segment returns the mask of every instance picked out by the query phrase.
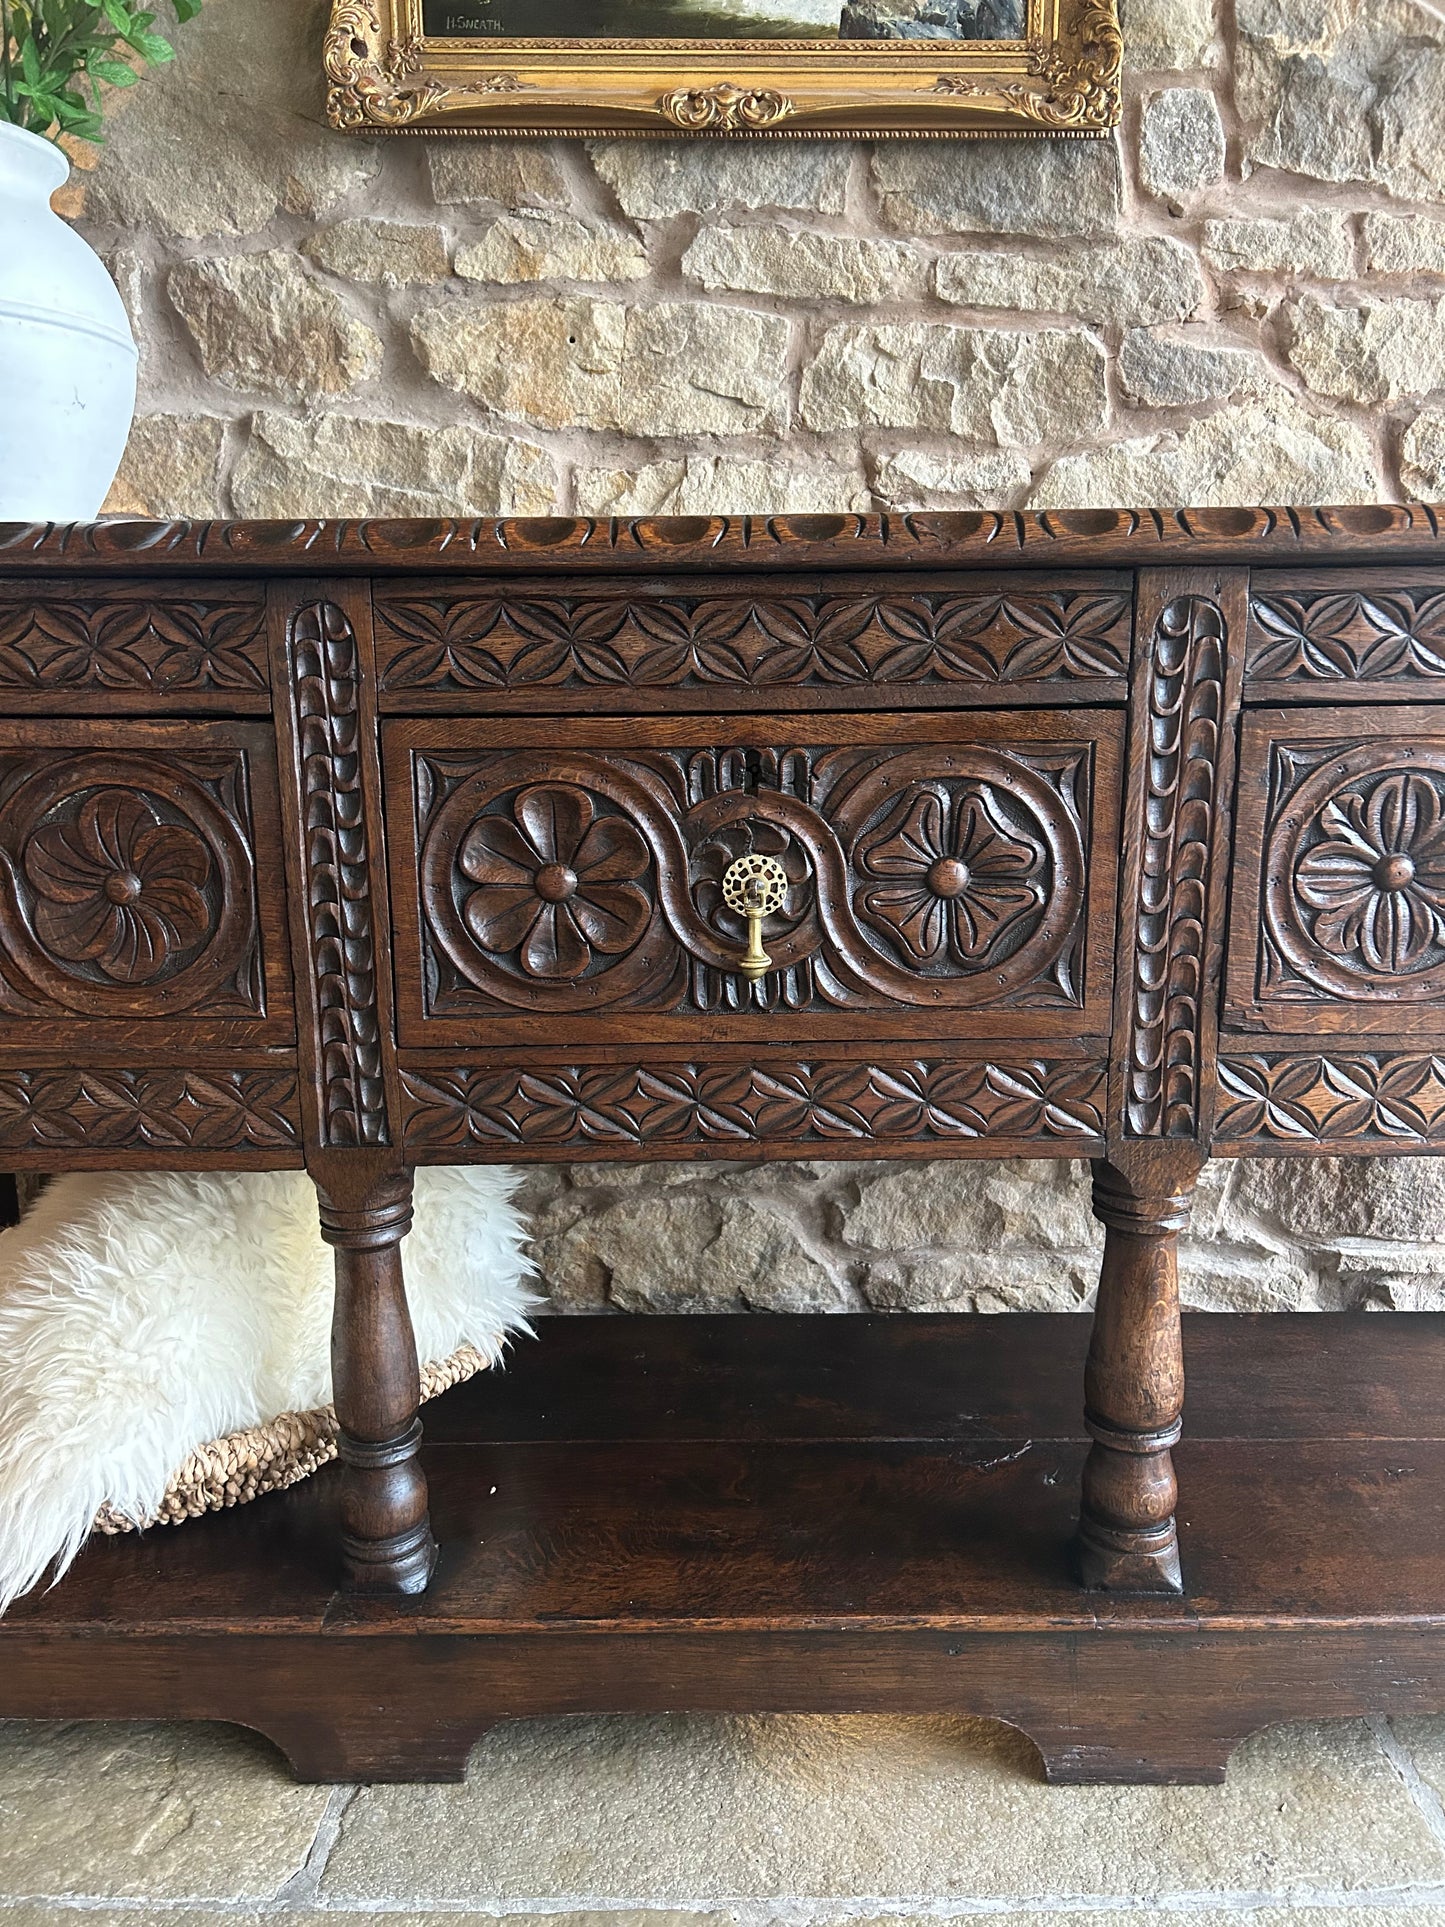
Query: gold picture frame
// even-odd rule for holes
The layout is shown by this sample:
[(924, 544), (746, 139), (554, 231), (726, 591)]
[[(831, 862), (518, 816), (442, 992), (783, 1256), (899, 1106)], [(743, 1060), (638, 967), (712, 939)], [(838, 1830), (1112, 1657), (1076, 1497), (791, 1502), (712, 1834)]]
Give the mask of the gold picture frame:
[[(1103, 135), (1119, 121), (1122, 45), (1117, 0), (841, 0), (839, 37), (803, 38), (813, 28), (786, 23), (783, 38), (720, 38), (718, 19), (754, 20), (769, 9), (793, 22), (816, 21), (828, 0), (548, 0), (478, 0), (334, 0), (325, 46), (329, 120), (337, 129), (418, 133), (825, 137), (844, 134), (950, 136), (997, 134)], [(640, 18), (698, 19), (712, 23), (710, 38), (520, 37), (504, 31), (508, 18), (566, 23), (568, 6), (584, 19), (605, 21), (634, 5)], [(1016, 7), (1018, 39), (841, 37), (848, 32), (892, 32), (897, 19), (962, 20), (961, 7), (971, 7), (973, 24), (1001, 17), (978, 9)]]

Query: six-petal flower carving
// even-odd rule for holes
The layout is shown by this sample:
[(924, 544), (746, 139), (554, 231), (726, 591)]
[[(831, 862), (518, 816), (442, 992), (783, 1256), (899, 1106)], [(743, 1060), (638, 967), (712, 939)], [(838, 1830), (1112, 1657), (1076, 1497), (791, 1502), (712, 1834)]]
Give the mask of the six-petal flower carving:
[(1393, 772), (1370, 787), (1343, 792), (1326, 803), (1319, 820), (1325, 837), (1306, 852), (1295, 869), (1294, 891), (1315, 942), (1328, 953), (1344, 958), (1357, 957), (1369, 971), (1398, 974), (1410, 971), (1445, 942), (1445, 822), (1438, 793), (1429, 778), (1414, 772)]
[(152, 982), (209, 937), (216, 918), (204, 892), (213, 865), (205, 842), (197, 832), (163, 820), (152, 805), (135, 792), (109, 787), (87, 795), (74, 819), (43, 826), (31, 837), (24, 854), (24, 871), (35, 896), (34, 924), (38, 940), (53, 956), (71, 963), (90, 963), (111, 980), (131, 985)]
[(548, 980), (574, 980), (588, 971), (594, 951), (609, 957), (627, 952), (638, 942), (651, 918), (651, 903), (635, 880), (646, 873), (650, 854), (639, 832), (621, 816), (598, 816), (592, 798), (578, 787), (542, 783), (519, 792), (508, 815), (479, 817), (462, 840), (456, 861), (463, 875), (476, 886), (461, 907), (466, 925), (483, 949), (503, 954), (515, 951), (524, 972)]
[(979, 966), (1003, 935), (1044, 903), (1045, 855), (1043, 847), (1009, 823), (990, 787), (982, 783), (956, 791), (920, 785), (905, 793), (877, 832), (860, 845), (859, 864), (865, 874), (881, 879), (860, 892), (860, 907), (919, 964), (936, 964), (946, 958), (961, 966)]

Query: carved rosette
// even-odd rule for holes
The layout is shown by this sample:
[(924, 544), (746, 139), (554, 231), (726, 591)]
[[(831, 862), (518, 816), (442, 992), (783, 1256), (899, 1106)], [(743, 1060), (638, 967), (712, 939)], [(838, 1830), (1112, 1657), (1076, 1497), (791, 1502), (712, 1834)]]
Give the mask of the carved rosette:
[(1265, 997), (1287, 1001), (1433, 1001), (1445, 994), (1445, 750), (1413, 744), (1405, 756), (1393, 755), (1389, 744), (1376, 739), (1352, 745), (1275, 745), (1272, 761), (1274, 805), (1264, 860), (1264, 929), (1260, 992)]
[(215, 1017), (264, 1015), (251, 826), (242, 757), (237, 751), (168, 758), (99, 750), (28, 761), (0, 804), (0, 938), (4, 978), (22, 1007), (47, 1007), (94, 1019), (164, 1017), (201, 1008)]
[(387, 1142), (381, 1027), (377, 998), (375, 917), (362, 779), (356, 636), (342, 608), (322, 601), (298, 610), (292, 622), (293, 699), (302, 787), (304, 886), (318, 1041), (322, 1141), (327, 1146), (379, 1145)]
[(1149, 734), (1139, 874), (1125, 1116), (1126, 1134), (1136, 1137), (1193, 1137), (1199, 1127), (1204, 948), (1224, 697), (1225, 617), (1216, 602), (1188, 594), (1165, 605), (1152, 639), (1147, 691)]
[(519, 1010), (577, 1012), (608, 1008), (720, 1008), (719, 979), (747, 1003), (754, 993), (736, 982), (745, 931), (723, 898), (722, 875), (738, 858), (763, 854), (781, 863), (789, 895), (767, 928), (775, 991), (788, 1006), (914, 1003), (953, 1008), (1000, 1002), (1078, 1007), (1077, 964), (1086, 894), (1083, 826), (1089, 779), (1088, 750), (1051, 751), (1040, 757), (982, 746), (948, 745), (937, 749), (662, 751), (636, 757), (572, 750), (419, 755), (414, 763), (431, 1014), (474, 1008), (478, 997)]

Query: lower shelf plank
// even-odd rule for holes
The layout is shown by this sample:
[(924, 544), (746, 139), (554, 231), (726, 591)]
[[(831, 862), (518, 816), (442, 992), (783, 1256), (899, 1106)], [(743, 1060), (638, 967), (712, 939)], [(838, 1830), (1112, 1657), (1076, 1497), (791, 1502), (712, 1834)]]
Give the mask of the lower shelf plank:
[(432, 1407), (426, 1458), (442, 1555), (434, 1585), (422, 1598), (354, 1600), (335, 1585), (329, 1473), (234, 1513), (90, 1547), (60, 1587), (20, 1602), (0, 1624), (0, 1717), (228, 1719), (266, 1733), (307, 1780), (457, 1779), (475, 1740), (497, 1720), (539, 1715), (682, 1711), (966, 1713), (1006, 1720), (1032, 1739), (1052, 1780), (1215, 1782), (1242, 1737), (1280, 1719), (1445, 1711), (1445, 1317), (1316, 1315), (1187, 1320), (1191, 1399), (1179, 1460), (1185, 1596), (1128, 1599), (1080, 1592), (1066, 1563), (1084, 1441), (1076, 1414), (1086, 1322), (1078, 1317), (549, 1320), (505, 1377), (475, 1380)]

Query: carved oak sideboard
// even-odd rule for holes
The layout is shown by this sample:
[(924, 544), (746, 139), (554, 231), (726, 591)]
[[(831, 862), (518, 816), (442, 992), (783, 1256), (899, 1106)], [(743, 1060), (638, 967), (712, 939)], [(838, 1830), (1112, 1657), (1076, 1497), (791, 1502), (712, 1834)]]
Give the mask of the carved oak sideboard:
[[(0, 530), (0, 1162), (13, 1169), (307, 1167), (338, 1262), (334, 1355), (341, 1470), (311, 1491), (175, 1535), (94, 1550), (50, 1600), (21, 1604), (0, 1629), (0, 1712), (180, 1712), (245, 1719), (280, 1739), (303, 1772), (426, 1775), (457, 1771), (475, 1732), (501, 1713), (655, 1705), (939, 1705), (999, 1711), (1030, 1729), (1058, 1777), (1215, 1777), (1239, 1732), (1285, 1712), (1445, 1704), (1445, 1597), (1395, 1610), (1389, 1637), (1353, 1607), (1190, 1604), (1174, 1513), (1184, 1380), (1175, 1245), (1206, 1157), (1441, 1151), (1445, 1130), (1445, 538), (1428, 507), (1315, 511), (431, 523), (147, 524)], [(513, 1548), (464, 1604), (430, 1516), (401, 1259), (413, 1166), (429, 1161), (1089, 1157), (1105, 1252), (1082, 1394), (1087, 1450), (1059, 1447), (1077, 1503), (1073, 1582), (1001, 1603), (839, 1597), (771, 1606), (769, 1587), (708, 1612), (710, 1511), (692, 1517), (690, 1600), (655, 1612), (620, 1528), (595, 1529), (614, 1603), (502, 1609), (525, 1572), (557, 1574), (558, 1528)], [(1416, 1551), (1440, 1577), (1445, 1492), (1413, 1520)], [(1016, 1375), (1071, 1342), (1013, 1320)], [(946, 1475), (922, 1512), (965, 1558)], [(857, 1502), (857, 1470), (810, 1488), (815, 1513)], [(314, 1536), (334, 1529), (347, 1583), (332, 1587)], [(435, 1465), (462, 1446), (443, 1418)]]

